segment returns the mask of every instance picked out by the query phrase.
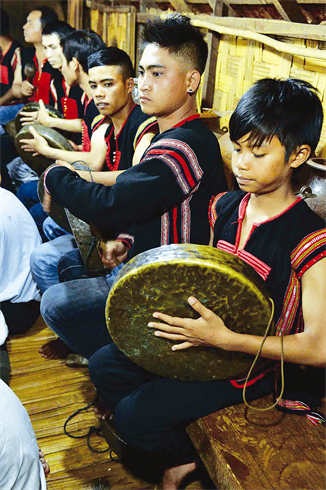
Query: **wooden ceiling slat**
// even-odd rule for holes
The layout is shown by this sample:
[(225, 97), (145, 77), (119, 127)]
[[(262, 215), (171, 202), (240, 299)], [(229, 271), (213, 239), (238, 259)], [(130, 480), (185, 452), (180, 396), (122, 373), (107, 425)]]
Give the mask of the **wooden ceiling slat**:
[(303, 14), (297, 2), (292, 0), (273, 0), (273, 3), (278, 11), (284, 19), (290, 21), (294, 22), (307, 23), (306, 17)]

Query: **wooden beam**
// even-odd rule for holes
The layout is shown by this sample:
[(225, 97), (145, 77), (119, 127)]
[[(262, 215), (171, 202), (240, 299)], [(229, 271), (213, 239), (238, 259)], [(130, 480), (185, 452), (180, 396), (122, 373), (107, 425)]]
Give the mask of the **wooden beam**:
[(216, 17), (205, 15), (197, 15), (196, 19), (205, 21), (206, 20), (216, 24), (237, 29), (247, 29), (261, 34), (292, 37), (296, 38), (326, 41), (326, 28), (324, 25), (320, 25), (293, 23), (278, 20), (270, 19), (234, 18), (231, 19), (227, 17)]
[[(216, 24), (207, 19), (206, 21), (199, 19), (197, 15), (192, 20), (193, 25), (199, 27), (208, 29), (221, 34), (244, 38), (253, 40), (268, 46), (279, 52), (286, 53), (298, 56), (306, 57), (315, 59), (326, 60), (326, 50), (301, 47), (288, 43), (278, 41), (265, 35), (260, 34), (247, 30), (236, 29)], [(210, 20), (210, 16), (205, 16), (209, 18)]]
[[(106, 12), (107, 14), (112, 13), (128, 13), (132, 11), (136, 11), (134, 6), (123, 6), (113, 7), (103, 3), (97, 2), (93, 0), (86, 0), (86, 7), (87, 7), (93, 10), (97, 10), (102, 13)], [(74, 0), (72, 1), (76, 1), (78, 0)], [(79, 0), (77, 1), (81, 1), (83, 0)]]
[[(326, 41), (326, 25), (301, 24), (271, 19), (234, 18), (222, 17), (215, 17), (211, 15), (196, 15), (196, 19), (210, 22), (217, 25), (243, 30), (250, 30), (260, 34), (280, 36), (286, 36), (296, 38), (313, 40)], [(151, 14), (141, 14), (137, 13), (137, 23), (145, 24), (148, 19), (157, 17), (159, 15)]]
[(284, 20), (290, 21), (294, 22), (307, 23), (307, 19), (303, 14), (299, 6), (295, 0), (273, 0), (272, 3), (278, 11)]
[(185, 0), (169, 0), (169, 1), (175, 10), (179, 12), (193, 12), (191, 7), (187, 4)]
[[(209, 30), (207, 36), (208, 53), (208, 57), (205, 70), (202, 92), (202, 107), (209, 108), (213, 107), (213, 103), (215, 87), (217, 57), (218, 53), (219, 39), (220, 36), (215, 33)], [(211, 0), (212, 5), (211, 6), (213, 11), (212, 15), (217, 16), (215, 15), (221, 16), (223, 8), (223, 0)]]

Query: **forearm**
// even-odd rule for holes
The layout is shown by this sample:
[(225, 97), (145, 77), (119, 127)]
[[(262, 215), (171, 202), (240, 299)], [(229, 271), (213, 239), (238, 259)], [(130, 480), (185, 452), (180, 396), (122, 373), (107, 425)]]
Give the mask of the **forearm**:
[(107, 186), (111, 186), (115, 184), (117, 176), (121, 174), (123, 171), (101, 172), (94, 171), (90, 173), (91, 172), (85, 171), (81, 171), (77, 170), (77, 173), (85, 180), (89, 182), (93, 182), (100, 183)]
[[(163, 175), (162, 166), (159, 166), (161, 173), (160, 179), (154, 171), (155, 164), (151, 162), (145, 165), (141, 164), (124, 171), (118, 178), (116, 185), (112, 186), (106, 186), (96, 183), (89, 183), (64, 167), (55, 168), (51, 170), (46, 178), (46, 184), (55, 201), (67, 208), (75, 215), (85, 221), (90, 222), (101, 229), (110, 229), (114, 227), (119, 231), (123, 231), (128, 226), (140, 220), (147, 220), (162, 214), (169, 203), (167, 198), (173, 195), (176, 202), (179, 190), (177, 185), (173, 185), (174, 179), (173, 173), (163, 167), (165, 175)], [(148, 174), (149, 169), (154, 175)]]
[(13, 100), (15, 99), (15, 96), (13, 94), (12, 88), (11, 88), (1, 97), (0, 98), (0, 106), (7, 105)]
[(14, 98), (21, 99), (24, 97), (22, 93), (22, 85), (17, 83), (13, 83), (12, 88), (12, 93)]
[(82, 132), (82, 119), (63, 119), (59, 118), (49, 117), (47, 120), (45, 125), (52, 128), (57, 129), (65, 130), (71, 132), (75, 132), (77, 133)]
[[(299, 364), (311, 365), (317, 367), (325, 367), (325, 346), (321, 339), (306, 332), (296, 334), (283, 336), (283, 341), (284, 361)], [(226, 350), (242, 352), (253, 355), (256, 355), (262, 343), (263, 337), (244, 334), (240, 334), (232, 332), (230, 344)], [(268, 336), (265, 341), (261, 353), (261, 357), (278, 361), (281, 360), (281, 338), (278, 336)]]
[(83, 161), (93, 170), (93, 169), (97, 170), (101, 165), (91, 153), (92, 152), (86, 152), (70, 151), (53, 148), (49, 146), (42, 151), (43, 155), (54, 160), (61, 160), (65, 161), (69, 163), (73, 163), (78, 160)]

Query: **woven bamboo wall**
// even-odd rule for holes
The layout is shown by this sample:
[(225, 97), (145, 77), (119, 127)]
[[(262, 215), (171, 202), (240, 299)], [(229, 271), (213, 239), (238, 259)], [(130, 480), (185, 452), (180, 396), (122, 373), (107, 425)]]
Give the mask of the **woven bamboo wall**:
[[(102, 9), (93, 8), (93, 4), (88, 1), (86, 5), (90, 7), (90, 27), (102, 37), (107, 46), (115, 46), (127, 52), (134, 65), (135, 61), (135, 44), (136, 34), (135, 30), (136, 26), (136, 10), (133, 6), (129, 7), (117, 8), (115, 12), (112, 8), (101, 5)], [(95, 3), (94, 7), (98, 7)]]
[[(256, 81), (265, 77), (289, 77), (302, 79), (309, 82), (320, 91), (324, 111), (326, 115), (326, 61), (322, 60), (305, 58), (285, 53), (280, 53), (275, 50), (256, 41), (233, 36), (224, 35), (220, 38), (217, 61), (215, 89), (213, 107), (217, 111), (221, 112), (234, 110), (240, 97)], [(312, 48), (326, 49), (325, 42), (312, 41), (289, 38), (281, 38), (282, 41)], [(321, 157), (326, 157), (326, 116), (321, 137), (316, 153)], [(228, 127), (229, 116), (221, 118), (221, 127)]]

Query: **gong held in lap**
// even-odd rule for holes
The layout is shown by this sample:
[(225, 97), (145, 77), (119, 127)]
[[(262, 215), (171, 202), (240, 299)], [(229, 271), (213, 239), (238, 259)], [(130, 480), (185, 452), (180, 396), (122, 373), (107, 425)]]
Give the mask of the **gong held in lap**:
[(236, 352), (228, 352), (221, 349), (209, 347), (198, 347), (174, 352), (170, 349), (175, 342), (161, 338), (157, 338), (147, 325), (155, 311), (167, 313), (171, 316), (197, 318), (198, 314), (188, 305), (187, 298), (192, 294), (207, 307), (220, 316), (229, 328), (237, 332), (263, 336), (271, 316), (271, 304), (262, 280), (254, 270), (240, 259), (226, 252), (205, 245), (180, 244), (159, 247), (140, 254), (125, 265), (120, 272), (107, 300), (106, 312), (107, 324), (112, 339), (123, 353), (137, 364), (148, 370), (164, 377), (186, 381), (208, 381), (246, 375), (253, 361), (252, 356)]

